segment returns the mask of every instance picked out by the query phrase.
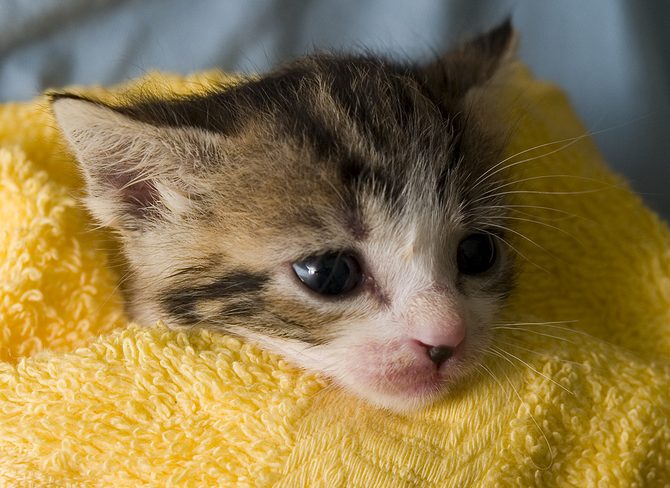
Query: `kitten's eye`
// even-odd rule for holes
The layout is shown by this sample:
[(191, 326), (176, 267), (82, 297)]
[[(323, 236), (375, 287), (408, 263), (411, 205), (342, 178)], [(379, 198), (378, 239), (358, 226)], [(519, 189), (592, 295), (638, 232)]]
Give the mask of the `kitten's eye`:
[(482, 233), (474, 233), (467, 236), (459, 243), (457, 253), (457, 264), (460, 272), (467, 275), (476, 275), (488, 271), (494, 264), (497, 257), (495, 244), (491, 235)]
[(359, 263), (353, 256), (341, 253), (329, 253), (318, 256), (314, 256), (292, 264), (294, 272), (304, 285), (317, 293), (325, 295), (339, 295), (352, 290), (360, 283), (362, 275)]

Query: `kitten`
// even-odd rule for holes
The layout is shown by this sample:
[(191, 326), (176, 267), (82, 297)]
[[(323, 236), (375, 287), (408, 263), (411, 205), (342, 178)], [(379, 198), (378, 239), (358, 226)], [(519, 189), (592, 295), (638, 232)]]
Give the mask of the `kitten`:
[(197, 96), (139, 100), (124, 106), (112, 106), (66, 93), (52, 95), (54, 113), (64, 135), (81, 164), (87, 183), (86, 203), (96, 220), (118, 232), (132, 273), (127, 293), (130, 316), (144, 325), (161, 319), (171, 327), (205, 327), (241, 336), (282, 355), (301, 367), (320, 372), (378, 406), (402, 411), (434, 401), (473, 368), (490, 334), (489, 327), (512, 284), (512, 261), (499, 230), (504, 211), (494, 189), (501, 183), (491, 168), (500, 160), (502, 145), (480, 96), (510, 57), (514, 37), (509, 21), (424, 66), (392, 62), (375, 56), (312, 55), (297, 60), (259, 78)]

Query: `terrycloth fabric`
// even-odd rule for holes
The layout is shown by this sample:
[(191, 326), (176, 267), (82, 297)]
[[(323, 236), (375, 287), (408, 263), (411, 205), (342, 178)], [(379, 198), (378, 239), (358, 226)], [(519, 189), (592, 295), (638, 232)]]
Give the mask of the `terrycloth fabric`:
[[(330, 487), (443, 486), (670, 486), (670, 232), (603, 164), (589, 139), (570, 139), (585, 133), (559, 90), (534, 80), (520, 67), (502, 96), (505, 116), (513, 122), (508, 173), (515, 183), (503, 188), (512, 200), (509, 243), (518, 255), (518, 283), (501, 323), (496, 330), (495, 346), (480, 373), (446, 399), (426, 410), (401, 416), (377, 410), (327, 385), (325, 380), (294, 370), (282, 360), (227, 336), (203, 332), (179, 333), (158, 326), (145, 329), (124, 325), (112, 240), (99, 230), (91, 230), (87, 215), (75, 202), (81, 185), (73, 161), (64, 150), (43, 100), (0, 108), (0, 346), (0, 486), (326, 486)], [(224, 75), (211, 73), (184, 80), (154, 74), (133, 89), (192, 91)]]

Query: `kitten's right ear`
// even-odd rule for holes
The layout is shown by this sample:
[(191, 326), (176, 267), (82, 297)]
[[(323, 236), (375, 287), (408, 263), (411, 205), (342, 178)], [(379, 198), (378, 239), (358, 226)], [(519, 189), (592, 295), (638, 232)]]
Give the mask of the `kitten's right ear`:
[(460, 103), (469, 91), (488, 82), (500, 71), (503, 66), (515, 58), (517, 36), (512, 26), (511, 18), (504, 21), (489, 31), (474, 38), (449, 51), (432, 62), (418, 69), (418, 76), (422, 83), (433, 95), (437, 99), (442, 101), (446, 107), (452, 108)]
[(187, 193), (174, 182), (181, 169), (178, 159), (170, 148), (171, 144), (168, 129), (138, 121), (102, 103), (71, 94), (56, 93), (50, 95), (54, 114), (65, 138), (79, 161), (86, 179), (88, 194), (86, 202), (94, 217), (104, 225), (119, 229), (136, 230), (150, 219), (159, 217), (162, 212), (183, 210), (188, 203)]

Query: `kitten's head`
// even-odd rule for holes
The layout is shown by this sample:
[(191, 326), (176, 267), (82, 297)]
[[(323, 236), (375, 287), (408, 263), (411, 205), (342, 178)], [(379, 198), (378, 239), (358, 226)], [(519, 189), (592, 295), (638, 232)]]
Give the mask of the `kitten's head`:
[(87, 182), (87, 205), (97, 221), (118, 231), (130, 266), (129, 305), (133, 318), (148, 325), (161, 318), (169, 326), (206, 327), (237, 334), (278, 352), (299, 365), (322, 372), (376, 404), (395, 409), (411, 408), (433, 400), (471, 368), (488, 339), (489, 327), (510, 285), (511, 258), (502, 243), (502, 210), (494, 169), (502, 150), (495, 134), (487, 125), (477, 92), (485, 89), (510, 50), (512, 31), (507, 23), (426, 66), (396, 64), (376, 57), (319, 55), (305, 57), (264, 76), (200, 96), (145, 100), (113, 107), (66, 93), (52, 96), (56, 118), (82, 166)]

